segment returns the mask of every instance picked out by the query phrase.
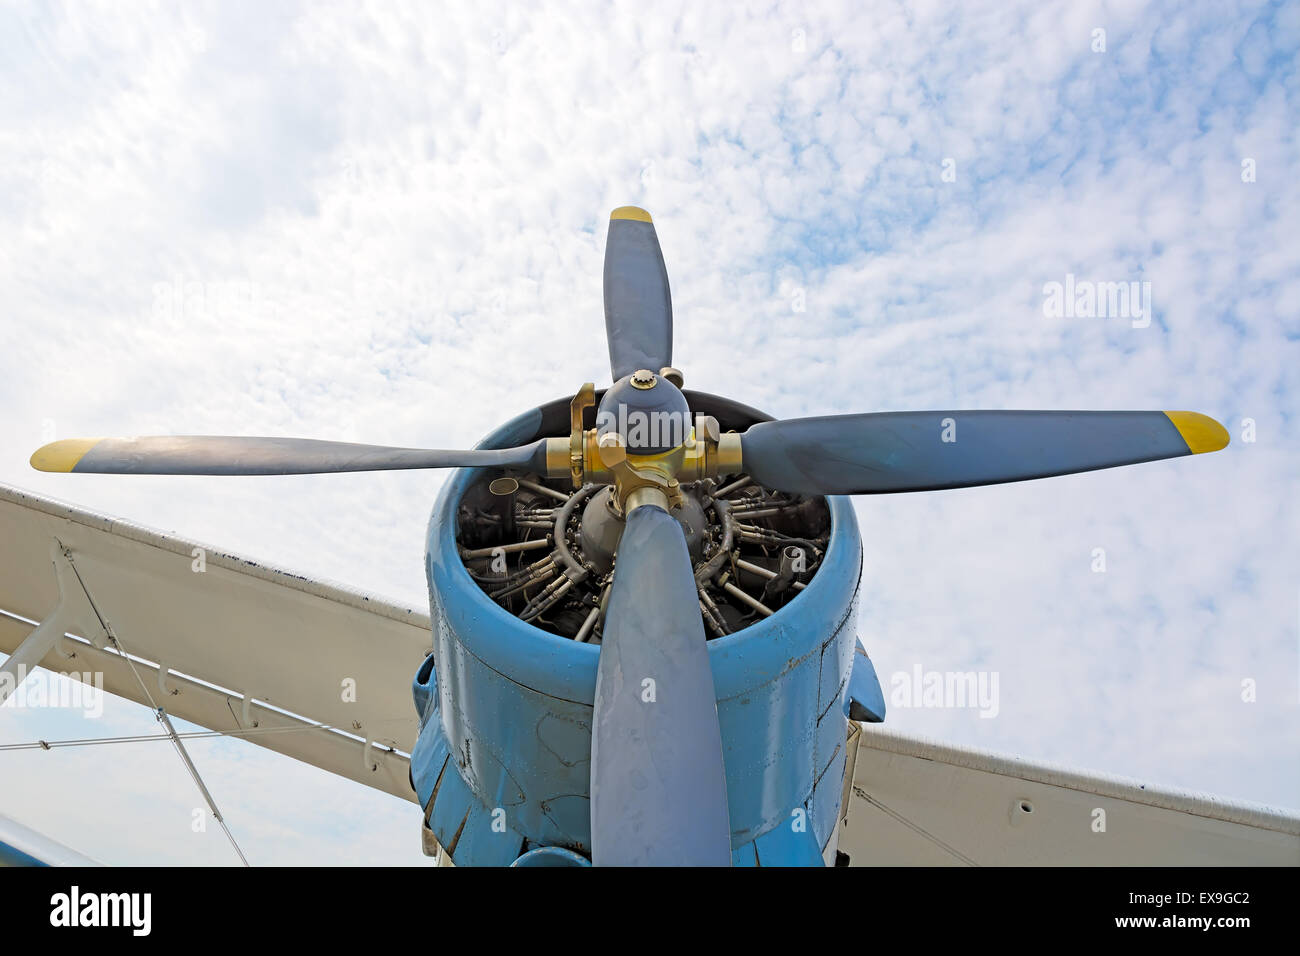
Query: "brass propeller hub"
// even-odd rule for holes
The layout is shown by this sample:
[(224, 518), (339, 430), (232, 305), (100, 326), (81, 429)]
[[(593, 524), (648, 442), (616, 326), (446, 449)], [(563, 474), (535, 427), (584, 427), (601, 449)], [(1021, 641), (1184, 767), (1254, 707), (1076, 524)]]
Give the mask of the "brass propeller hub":
[[(616, 428), (603, 430), (582, 428), (585, 409), (596, 405), (594, 383), (584, 383), (570, 403), (570, 435), (566, 438), (547, 438), (547, 476), (554, 478), (569, 477), (575, 490), (588, 483), (614, 485), (619, 505), (625, 510), (643, 503), (659, 503), (667, 509), (681, 502), (680, 484), (742, 471), (740, 436), (733, 432), (722, 434), (716, 417), (700, 415), (686, 428), (683, 440), (672, 446), (644, 455), (629, 450), (626, 437)], [(681, 375), (674, 369), (666, 369), (654, 379), (672, 383), (669, 371)], [(635, 376), (631, 376), (631, 385), (635, 388)]]

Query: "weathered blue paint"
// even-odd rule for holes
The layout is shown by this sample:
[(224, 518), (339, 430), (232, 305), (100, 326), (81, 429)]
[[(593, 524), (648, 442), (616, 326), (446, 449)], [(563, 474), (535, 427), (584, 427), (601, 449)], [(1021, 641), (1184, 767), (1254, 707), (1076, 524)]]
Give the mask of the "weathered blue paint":
[[(589, 776), (592, 714), (599, 648), (555, 636), (522, 622), (489, 599), (471, 579), (456, 551), (456, 512), (460, 500), (480, 472), (461, 469), (448, 480), (431, 514), (427, 539), (427, 569), (434, 637), (433, 661), (426, 660), (412, 690), (424, 723), (412, 757), (412, 780), (437, 839), (459, 865), (510, 863), (526, 848), (553, 846), (590, 856)], [(723, 742), (734, 862), (739, 865), (820, 865), (836, 822), (842, 788), (861, 550), (855, 516), (847, 498), (827, 498), (832, 522), (831, 542), (821, 568), (801, 593), (777, 613), (737, 633), (708, 642)], [(567, 420), (567, 401), (559, 401), (507, 423), (483, 441), (483, 447), (511, 446), (540, 437), (539, 428)], [(693, 410), (717, 414), (723, 400), (688, 391)], [(805, 814), (801, 828), (792, 825), (795, 809)]]
[(754, 841), (758, 865), (764, 867), (789, 866), (819, 866), (823, 863), (821, 845), (807, 817), (805, 808), (799, 807), (793, 810), (781, 824), (772, 828), (761, 835)]
[(0, 866), (13, 867), (47, 867), (49, 864), (5, 842), (0, 841)]
[(886, 707), (883, 692), (873, 664), (865, 651), (859, 645), (855, 652), (850, 679), (847, 715), (854, 720), (866, 722), (883, 722), (886, 714)]
[(585, 867), (592, 865), (587, 859), (579, 854), (569, 850), (557, 847), (546, 846), (530, 850), (519, 857), (510, 865), (517, 867)]

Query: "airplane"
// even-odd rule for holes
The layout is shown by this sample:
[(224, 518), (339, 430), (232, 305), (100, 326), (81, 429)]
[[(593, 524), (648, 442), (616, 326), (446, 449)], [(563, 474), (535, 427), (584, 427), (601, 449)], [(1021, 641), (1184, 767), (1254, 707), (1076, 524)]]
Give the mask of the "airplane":
[(179, 744), (170, 716), (239, 737), (416, 803), (425, 853), (450, 866), (817, 866), (893, 864), (1294, 864), (1300, 861), (1300, 818), (1296, 814), (945, 745), (884, 730), (885, 695), (855, 628), (863, 546), (849, 496), (931, 491), (1027, 480), (1217, 451), (1230, 440), (1217, 420), (1191, 411), (907, 411), (778, 420), (731, 399), (688, 389), (673, 362), (672, 300), (664, 259), (651, 215), (630, 205), (610, 214), (604, 264), (604, 312), (612, 383), (520, 413), (469, 451), (398, 448), (293, 438), (204, 436), (64, 439), (40, 447), (30, 461), (41, 472), (238, 476), (455, 468), (433, 506), (425, 540), (429, 614), (7, 486), (0, 486), (0, 652), (0, 700), (34, 667), (102, 674), (105, 690), (150, 707)]

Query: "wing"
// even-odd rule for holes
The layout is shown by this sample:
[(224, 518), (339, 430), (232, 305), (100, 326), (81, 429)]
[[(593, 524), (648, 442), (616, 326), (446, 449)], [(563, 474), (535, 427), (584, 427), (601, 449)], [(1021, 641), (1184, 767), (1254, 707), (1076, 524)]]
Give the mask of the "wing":
[(1300, 817), (1272, 809), (1158, 788), (1115, 777), (1081, 773), (906, 736), (876, 726), (862, 725), (839, 847), (854, 865), (1300, 865)]
[(412, 801), (408, 755), (419, 729), (409, 690), (414, 674), (432, 645), (427, 613), (292, 574), (229, 553), (0, 485), (0, 652), (76, 677), (102, 672), (104, 690), (213, 730), (240, 734), (252, 742)]

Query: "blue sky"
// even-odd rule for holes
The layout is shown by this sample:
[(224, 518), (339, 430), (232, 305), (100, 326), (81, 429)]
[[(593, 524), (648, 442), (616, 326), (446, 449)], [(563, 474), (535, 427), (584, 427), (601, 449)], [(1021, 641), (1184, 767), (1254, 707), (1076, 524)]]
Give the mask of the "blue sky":
[[(779, 416), (895, 409), (1028, 408), (1189, 408), (1218, 417), (1234, 441), (1220, 454), (1025, 484), (857, 501), (866, 551), (859, 633), (884, 677), (914, 668), (998, 672), (1000, 713), (894, 708), (891, 726), (942, 739), (1266, 803), (1300, 807), (1300, 579), (1295, 398), (1300, 388), (1300, 151), (1296, 141), (1300, 7), (1280, 3), (1080, 3), (577, 6), (542, 14), (501, 5), (357, 4), (6, 5), (0, 23), (0, 480), (399, 599), (423, 595), (422, 532), (442, 475), (421, 473), (234, 480), (49, 476), (28, 469), (27, 455), (49, 437), (161, 433), (276, 434), (434, 447), (466, 446), (517, 412), (607, 378), (599, 277), (608, 210), (636, 202), (654, 213), (674, 291), (677, 363), (691, 387), (728, 395)], [(169, 747), (154, 745), (4, 755), (0, 810), (109, 862), (233, 862), (219, 832), (189, 833), (193, 788)], [(253, 862), (420, 861), (415, 809), (237, 741), (193, 745), (205, 778)], [(1095, 282), (1150, 282), (1155, 321), (1045, 317), (1043, 287), (1070, 274)], [(119, 702), (93, 723), (65, 713), (0, 711), (0, 740), (122, 734), (155, 727), (148, 712)], [(83, 798), (88, 773), (103, 799)]]

